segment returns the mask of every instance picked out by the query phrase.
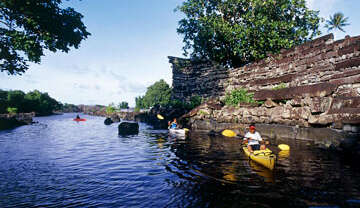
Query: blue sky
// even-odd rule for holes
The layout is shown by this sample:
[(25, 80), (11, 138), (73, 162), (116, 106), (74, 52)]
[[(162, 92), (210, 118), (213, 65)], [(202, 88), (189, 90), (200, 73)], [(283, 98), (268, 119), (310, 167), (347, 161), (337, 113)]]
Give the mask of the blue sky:
[[(84, 15), (83, 21), (92, 35), (86, 40), (82, 42), (81, 47), (77, 50), (73, 49), (68, 53), (55, 53), (47, 52), (43, 58), (41, 64), (30, 64), (30, 68), (23, 76), (11, 76), (0, 72), (0, 89), (19, 89), (26, 92), (37, 89), (43, 92), (47, 92), (56, 99), (64, 103), (85, 104), (102, 104), (106, 105), (112, 102), (117, 103), (127, 101), (132, 107), (134, 103), (134, 98), (146, 92), (146, 87), (163, 78), (171, 85), (172, 70), (166, 56), (182, 56), (182, 37), (176, 33), (177, 23), (181, 18), (181, 13), (173, 11), (175, 7), (181, 4), (184, 0), (108, 0), (104, 1), (86, 0), (64, 1), (64, 6), (74, 7), (78, 11)], [(360, 0), (308, 0), (309, 7), (316, 10), (320, 10), (320, 15), (325, 18), (337, 11), (342, 11), (349, 19), (351, 25), (345, 28), (348, 35), (353, 36), (360, 35), (360, 23), (356, 20), (360, 20)], [(341, 40), (346, 34), (337, 32), (334, 37)], [(328, 33), (324, 30), (323, 34)]]

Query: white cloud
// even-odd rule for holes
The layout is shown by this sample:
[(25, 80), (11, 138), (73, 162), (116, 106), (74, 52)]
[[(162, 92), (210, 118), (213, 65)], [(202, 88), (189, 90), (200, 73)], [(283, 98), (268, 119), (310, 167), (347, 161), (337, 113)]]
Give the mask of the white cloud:
[(334, 13), (336, 3), (340, 2), (342, 0), (307, 0), (307, 4), (309, 8), (313, 10), (320, 11), (320, 16), (324, 18), (328, 18), (332, 13)]

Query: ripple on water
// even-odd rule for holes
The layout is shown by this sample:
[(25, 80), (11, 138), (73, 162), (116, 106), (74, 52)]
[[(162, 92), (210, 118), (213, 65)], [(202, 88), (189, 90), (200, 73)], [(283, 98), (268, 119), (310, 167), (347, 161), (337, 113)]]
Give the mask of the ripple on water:
[(204, 135), (191, 135), (190, 139), (184, 140), (168, 137), (166, 130), (151, 130), (149, 126), (140, 123), (140, 134), (124, 137), (117, 135), (117, 125), (105, 126), (102, 118), (83, 115), (88, 120), (84, 122), (73, 122), (74, 113), (56, 116), (36, 118), (39, 123), (31, 126), (25, 126), (9, 131), (0, 131), (0, 207), (247, 207), (256, 205), (266, 207), (307, 207), (319, 204), (326, 206), (354, 206), (358, 204), (360, 179), (359, 171), (354, 170), (352, 166), (341, 161), (339, 157), (325, 154), (293, 144), (291, 154), (278, 159), (275, 171), (270, 171), (248, 160), (243, 154), (240, 140), (211, 137)]

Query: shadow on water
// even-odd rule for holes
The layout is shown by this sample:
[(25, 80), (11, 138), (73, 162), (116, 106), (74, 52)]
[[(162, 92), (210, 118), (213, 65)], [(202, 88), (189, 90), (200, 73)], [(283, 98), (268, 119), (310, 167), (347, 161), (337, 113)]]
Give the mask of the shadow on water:
[(241, 141), (232, 138), (212, 137), (202, 134), (194, 134), (184, 143), (174, 143), (171, 149), (177, 156), (184, 166), (179, 168), (185, 171), (189, 175), (193, 174), (192, 179), (197, 182), (190, 184), (189, 194), (198, 200), (194, 200), (190, 206), (231, 207), (313, 207), (329, 206), (352, 207), (360, 207), (359, 201), (360, 197), (360, 175), (355, 166), (350, 166), (351, 161), (346, 162), (336, 153), (320, 151), (313, 148), (307, 142), (295, 141), (288, 144), (292, 147), (291, 151), (280, 151), (274, 146), (269, 147), (278, 155), (275, 171), (271, 171), (254, 162), (247, 159), (241, 149)]

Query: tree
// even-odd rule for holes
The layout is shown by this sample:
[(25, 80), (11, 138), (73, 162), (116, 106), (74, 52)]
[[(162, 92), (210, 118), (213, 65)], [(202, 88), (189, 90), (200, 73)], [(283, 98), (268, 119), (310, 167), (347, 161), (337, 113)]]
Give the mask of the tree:
[(113, 103), (109, 104), (106, 108), (106, 112), (109, 116), (110, 115), (116, 112), (116, 109)]
[(8, 107), (16, 108), (18, 112), (23, 112), (25, 100), (24, 101), (25, 93), (23, 91), (17, 90), (13, 90), (15, 91), (10, 91), (9, 90), (7, 99)]
[(40, 63), (41, 58), (44, 54), (44, 48), (54, 52), (58, 51), (68, 52), (71, 47), (78, 48), (81, 41), (90, 35), (82, 21), (83, 16), (72, 8), (60, 9), (61, 0), (0, 0), (0, 70), (5, 71), (9, 74), (23, 74), (28, 68), (28, 62)]
[(319, 26), (320, 20), (318, 16), (319, 12), (310, 10), (306, 7), (305, 0), (213, 0), (187, 0), (177, 9), (185, 14), (185, 18), (179, 21), (178, 33), (184, 36), (184, 55), (190, 54), (193, 59), (202, 58), (216, 61), (226, 66), (241, 66), (256, 60), (265, 58), (270, 53), (277, 53), (284, 48), (289, 48), (302, 43), (320, 34)]
[(128, 103), (124, 101), (120, 103), (119, 102), (118, 108), (121, 109), (128, 109), (129, 107)]
[(167, 83), (162, 79), (161, 80), (156, 82), (152, 85), (148, 87), (145, 95), (141, 97), (136, 97), (135, 101), (136, 105), (136, 107), (140, 109), (144, 108), (148, 108), (152, 107), (157, 104), (164, 105), (162, 106), (167, 105), (170, 103), (171, 93), (171, 89)]
[(345, 17), (343, 13), (339, 12), (338, 12), (331, 16), (330, 14), (329, 20), (326, 21), (326, 25), (325, 26), (328, 30), (329, 33), (332, 30), (337, 30), (337, 29), (343, 32), (345, 32), (346, 31), (342, 28), (351, 24), (348, 23), (348, 17)]
[(8, 92), (0, 89), (0, 114), (8, 113), (7, 112), (8, 103), (7, 102)]

